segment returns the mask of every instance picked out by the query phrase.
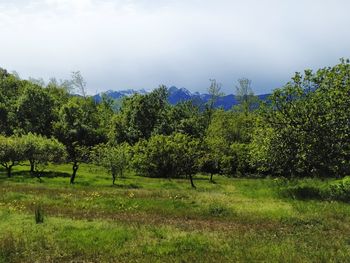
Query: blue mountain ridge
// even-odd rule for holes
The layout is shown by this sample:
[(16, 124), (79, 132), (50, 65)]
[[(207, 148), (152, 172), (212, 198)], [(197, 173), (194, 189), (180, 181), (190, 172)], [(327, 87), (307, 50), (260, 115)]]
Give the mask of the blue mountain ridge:
[[(210, 94), (195, 92), (193, 93), (188, 90), (184, 88), (178, 88), (174, 86), (168, 88), (169, 95), (168, 100), (170, 104), (175, 105), (181, 102), (192, 100), (199, 104), (202, 104), (208, 102), (210, 98)], [(130, 89), (126, 90), (115, 91), (111, 90), (97, 94), (93, 96), (94, 100), (98, 102), (102, 100), (102, 96), (105, 95), (109, 98), (116, 100), (119, 100), (125, 97), (131, 96), (135, 94), (146, 94), (151, 93), (143, 89), (137, 90)], [(228, 110), (239, 103), (237, 101), (234, 94), (229, 94), (219, 97), (215, 105), (216, 108), (223, 108), (224, 110)], [(256, 95), (261, 100), (266, 101), (270, 94)]]

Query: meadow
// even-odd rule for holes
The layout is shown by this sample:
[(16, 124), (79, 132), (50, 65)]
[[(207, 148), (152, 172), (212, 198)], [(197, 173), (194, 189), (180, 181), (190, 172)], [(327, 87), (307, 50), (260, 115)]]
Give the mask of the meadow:
[[(166, 179), (139, 177), (129, 173), (123, 178), (117, 178), (116, 185), (112, 186), (111, 179), (102, 169), (91, 165), (82, 165), (77, 175), (76, 184), (70, 186), (69, 181), (70, 165), (49, 166), (50, 171), (40, 180), (30, 177), (27, 166), (20, 166), (15, 169), (12, 178), (7, 178), (5, 171), (0, 170), (0, 262), (257, 262), (347, 262), (350, 257), (350, 205), (344, 201), (323, 199), (309, 189), (323, 188), (336, 180), (303, 179), (290, 181), (276, 178), (252, 179), (228, 178), (221, 176), (214, 176), (214, 183), (209, 182), (208, 176), (202, 175), (195, 176), (196, 189), (192, 189), (188, 179)], [(43, 223), (37, 224), (34, 214), (39, 211), (43, 216)]]

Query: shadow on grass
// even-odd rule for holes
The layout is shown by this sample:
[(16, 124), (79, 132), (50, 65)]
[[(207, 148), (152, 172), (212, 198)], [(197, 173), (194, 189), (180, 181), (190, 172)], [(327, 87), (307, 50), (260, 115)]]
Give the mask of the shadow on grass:
[(41, 178), (69, 178), (70, 176), (70, 174), (69, 173), (61, 172), (51, 172), (53, 171), (41, 172), (40, 171), (39, 176), (34, 176), (28, 171), (16, 171), (12, 172), (12, 177), (10, 178), (5, 174), (4, 173), (0, 174), (0, 180), (13, 179), (19, 178), (24, 179), (31, 179), (40, 177)]
[(139, 189), (143, 187), (140, 186), (132, 183), (128, 184), (117, 184), (117, 183), (111, 186), (112, 187), (113, 187), (125, 189)]

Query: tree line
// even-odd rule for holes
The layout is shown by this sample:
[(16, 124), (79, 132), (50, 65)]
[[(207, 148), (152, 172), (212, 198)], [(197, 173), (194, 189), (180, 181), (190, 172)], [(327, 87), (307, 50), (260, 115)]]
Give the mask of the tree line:
[[(259, 101), (252, 91), (250, 79), (239, 79), (236, 88), (236, 99), (240, 103), (228, 111), (214, 108), (216, 100), (222, 95), (221, 84), (211, 79), (208, 90), (210, 97), (208, 103), (202, 105), (195, 101), (186, 101), (173, 106), (168, 103), (168, 90), (164, 85), (145, 95), (137, 94), (123, 99), (119, 107), (115, 107), (115, 102), (105, 96), (99, 104), (86, 94), (85, 87), (86, 83), (79, 72), (74, 73), (71, 81), (59, 81), (52, 79), (47, 84), (42, 81), (20, 79), (16, 74), (12, 74), (0, 68), (0, 163), (10, 177), (13, 166), (25, 163), (29, 164), (31, 174), (39, 178), (48, 163), (72, 163), (72, 171), (70, 182), (74, 184), (80, 163), (94, 163), (105, 168), (111, 175), (114, 183), (118, 176), (122, 177), (126, 170), (132, 170), (141, 176), (172, 178), (187, 177), (195, 188), (193, 176), (198, 173), (208, 173), (212, 182), (214, 174), (230, 176), (260, 176), (271, 175), (289, 177), (315, 176), (320, 177), (340, 177), (350, 173), (350, 65), (348, 60), (341, 60), (338, 65), (320, 69), (315, 72), (307, 70), (302, 74), (297, 72), (286, 85), (274, 91), (267, 101)], [(80, 95), (74, 95), (73, 87), (77, 88)]]

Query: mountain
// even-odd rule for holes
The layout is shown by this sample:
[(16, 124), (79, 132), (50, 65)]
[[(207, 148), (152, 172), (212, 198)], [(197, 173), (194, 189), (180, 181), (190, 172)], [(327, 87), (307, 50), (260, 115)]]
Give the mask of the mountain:
[[(192, 100), (198, 103), (198, 104), (202, 104), (208, 102), (210, 98), (210, 94), (195, 92), (193, 93), (188, 90), (184, 88), (178, 88), (173, 86), (168, 89), (169, 95), (168, 100), (170, 104), (174, 105), (181, 102)], [(101, 101), (103, 94), (110, 98), (117, 100), (122, 99), (120, 98), (131, 96), (135, 94), (148, 94), (149, 92), (144, 89), (139, 90), (127, 89), (129, 90), (114, 91), (110, 90), (106, 92), (100, 93), (93, 96), (93, 97), (97, 102)], [(229, 94), (218, 98), (217, 102), (215, 104), (215, 108), (222, 108), (228, 110), (238, 103), (234, 94)], [(270, 94), (257, 95), (260, 100), (266, 100)]]
[(99, 102), (102, 100), (102, 96), (105, 95), (110, 98), (117, 100), (122, 98), (125, 97), (131, 96), (135, 94), (145, 94), (150, 93), (143, 89), (137, 90), (129, 89), (127, 90), (116, 91), (110, 90), (94, 95), (93, 97), (95, 101)]

